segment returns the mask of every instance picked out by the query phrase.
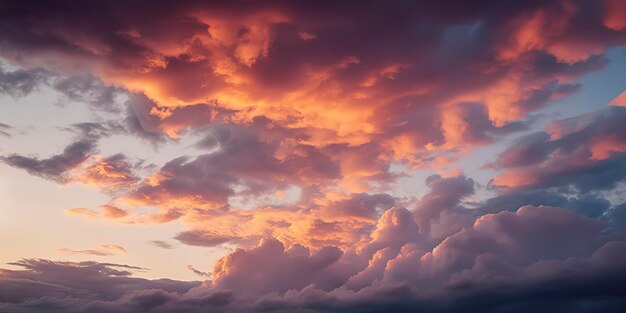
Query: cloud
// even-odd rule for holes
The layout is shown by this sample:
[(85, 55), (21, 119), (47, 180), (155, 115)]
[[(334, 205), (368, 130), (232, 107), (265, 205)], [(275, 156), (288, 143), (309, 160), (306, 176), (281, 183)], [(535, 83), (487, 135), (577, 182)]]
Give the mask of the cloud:
[(104, 216), (104, 217), (113, 219), (122, 218), (128, 216), (129, 214), (127, 211), (111, 205), (103, 205), (101, 206)]
[(213, 247), (227, 242), (236, 238), (225, 236), (218, 234), (213, 234), (210, 232), (205, 232), (197, 230), (190, 231), (185, 231), (178, 234), (173, 238), (187, 245), (196, 246)]
[(153, 241), (151, 241), (152, 244), (157, 247), (165, 249), (172, 249), (173, 247), (171, 244), (165, 241), (157, 240)]
[(128, 251), (124, 247), (114, 244), (102, 244), (97, 247), (98, 248), (92, 249), (78, 250), (66, 248), (62, 248), (56, 249), (60, 252), (67, 254), (83, 254), (97, 256), (106, 256), (118, 254), (122, 253), (126, 253)]
[(46, 83), (49, 77), (49, 73), (45, 70), (41, 69), (31, 69), (25, 70), (19, 69), (11, 71), (5, 71), (0, 62), (0, 94), (6, 94), (16, 98), (28, 95), (37, 90), (40, 85)]
[(132, 215), (128, 211), (109, 204), (99, 206), (99, 210), (95, 210), (84, 208), (70, 208), (66, 210), (66, 214), (70, 216), (78, 216), (93, 219), (97, 219), (99, 218), (113, 220), (118, 220), (123, 219)]
[(202, 283), (164, 280), (148, 280), (130, 277), (130, 273), (139, 269), (131, 266), (91, 262), (72, 263), (41, 260), (24, 260), (11, 264), (24, 269), (18, 270), (3, 269), (0, 281), (3, 291), (1, 308), (11, 311), (55, 312), (65, 310), (72, 312), (127, 312), (140, 309), (160, 312), (222, 310), (233, 312), (282, 312), (298, 310), (337, 312), (348, 310), (375, 312), (391, 308), (400, 312), (409, 312), (418, 309), (439, 312), (454, 312), (463, 307), (470, 312), (497, 312), (505, 309), (511, 312), (523, 312), (530, 308), (569, 307), (575, 312), (591, 312), (601, 306), (612, 312), (625, 305), (621, 299), (625, 272), (617, 269), (624, 268), (625, 234), (606, 235), (603, 231), (607, 224), (560, 208), (525, 206), (514, 212), (502, 212), (478, 217), (473, 225), (443, 239), (434, 248), (420, 247), (421, 237), (410, 211), (392, 209), (385, 212), (370, 236), (369, 243), (398, 242), (394, 252), (389, 244), (380, 245), (375, 253), (326, 247), (313, 251), (298, 245), (287, 246), (275, 239), (264, 239), (254, 248), (237, 250), (219, 260), (212, 271), (213, 280)]
[(12, 154), (0, 156), (0, 160), (13, 167), (25, 170), (30, 174), (37, 176), (63, 184), (70, 182), (72, 178), (70, 172), (84, 164), (97, 150), (97, 146), (98, 140), (102, 137), (110, 136), (113, 131), (109, 127), (110, 125), (88, 122), (73, 124), (65, 130), (76, 134), (75, 141), (65, 147), (62, 153), (45, 158), (40, 158), (36, 156), (28, 156), (17, 154)]
[(118, 97), (125, 93), (122, 89), (105, 85), (99, 78), (89, 75), (77, 75), (79, 76), (59, 77), (52, 84), (52, 88), (62, 94), (62, 98), (58, 101), (62, 104), (68, 101), (72, 101), (86, 104), (96, 110), (114, 113), (119, 113), (121, 110), (120, 104), (116, 101)]
[(140, 278), (129, 277), (133, 271), (146, 270), (138, 267), (120, 264), (90, 262), (60, 262), (38, 259), (25, 259), (9, 264), (21, 268), (16, 270), (2, 269), (1, 283), (12, 285), (11, 291), (3, 294), (2, 303), (17, 303), (40, 297), (51, 296), (45, 288), (41, 289), (45, 284), (60, 293), (56, 294), (62, 297), (69, 296), (84, 297), (91, 300), (97, 299), (108, 300), (114, 300), (136, 289), (162, 289), (168, 291), (184, 292), (198, 284), (194, 282), (179, 282), (165, 279), (152, 281)]
[(438, 175), (433, 175), (426, 178), (426, 185), (431, 189), (430, 192), (423, 196), (416, 205), (414, 213), (418, 224), (423, 232), (429, 233), (433, 235), (440, 233), (439, 236), (446, 236), (457, 231), (463, 226), (463, 222), (467, 222), (468, 218), (459, 218), (462, 216), (467, 215), (466, 210), (460, 207), (461, 200), (466, 197), (472, 195), (474, 191), (475, 182), (470, 178), (464, 176), (442, 177)]
[(494, 178), (492, 185), (513, 188), (534, 186), (541, 187), (570, 186), (584, 192), (595, 190), (609, 189), (613, 187), (626, 176), (624, 157), (624, 151), (626, 147), (626, 140), (623, 120), (626, 120), (626, 110), (620, 107), (609, 107), (599, 112), (552, 122), (545, 131), (532, 134), (522, 138), (498, 156), (496, 167), (502, 168), (504, 172)]
[[(215, 266), (212, 272), (213, 282), (218, 288), (227, 289), (246, 294), (262, 294), (275, 291), (284, 292), (290, 289), (301, 289), (321, 278), (322, 272), (341, 257), (341, 252), (338, 248), (328, 247), (324, 248), (313, 254), (303, 246), (293, 246), (286, 250), (282, 243), (274, 239), (261, 240), (258, 246), (248, 251), (238, 250), (216, 262)], [(253, 276), (249, 275), (251, 271), (256, 271), (257, 274)], [(257, 272), (254, 268), (263, 270)]]
[[(80, 98), (89, 103), (110, 102), (114, 87), (146, 96), (157, 104), (152, 117), (173, 115), (189, 106), (208, 111), (202, 104), (210, 104), (217, 110), (238, 112), (235, 122), (248, 122), (258, 116), (266, 117), (283, 127), (314, 129), (318, 136), (312, 145), (319, 147), (322, 132), (352, 146), (376, 140), (396, 158), (424, 166), (457, 156), (453, 147), (488, 143), (496, 133), (518, 129), (524, 116), (545, 106), (548, 101), (562, 97), (576, 90), (575, 78), (606, 65), (603, 51), (624, 43), (624, 30), (613, 22), (613, 1), (593, 5), (582, 1), (557, 1), (546, 3), (464, 5), (464, 13), (451, 13), (444, 5), (432, 3), (404, 3), (396, 7), (371, 6), (367, 7), (272, 3), (241, 5), (236, 12), (230, 4), (185, 3), (181, 4), (151, 3), (151, 11), (128, 10), (129, 14), (116, 14), (118, 6), (132, 6), (127, 4), (102, 4), (94, 11), (62, 4), (47, 4), (34, 10), (25, 9), (23, 3), (7, 6), (7, 23), (0, 30), (3, 35), (3, 57), (24, 68), (48, 67), (71, 78), (57, 83), (69, 96), (83, 94)], [(197, 125), (197, 116), (182, 114), (177, 123), (161, 130), (171, 136)], [(159, 139), (158, 128), (141, 128), (142, 121), (131, 114), (128, 120), (139, 136)], [(106, 92), (84, 96), (83, 89), (102, 90), (96, 79), (104, 81)], [(434, 146), (448, 150), (446, 158), (428, 147)], [(105, 26), (92, 26), (93, 21), (106, 21)], [(63, 24), (49, 16), (63, 16)], [(97, 79), (78, 75), (87, 71)], [(376, 15), (379, 22), (372, 24), (371, 15)], [(368, 49), (362, 49), (362, 42), (368, 42)], [(39, 10), (50, 14), (36, 15)], [(480, 10), (487, 5), (493, 9)]]
[(281, 158), (276, 157), (277, 143), (265, 141), (249, 129), (231, 125), (221, 125), (217, 124), (207, 131), (209, 135), (198, 144), (214, 151), (193, 158), (182, 157), (169, 161), (156, 173), (139, 184), (134, 191), (123, 197), (126, 202), (134, 204), (154, 205), (163, 207), (184, 209), (200, 207), (219, 208), (228, 202), (229, 198), (238, 195), (254, 197), (288, 187), (293, 184), (315, 184), (320, 181), (340, 178), (341, 173), (337, 163), (321, 152), (310, 146), (298, 145)]
[(108, 157), (92, 157), (88, 161), (81, 164), (81, 168), (77, 169), (72, 173), (70, 178), (72, 182), (79, 182), (112, 193), (118, 193), (130, 189), (135, 184), (139, 182), (140, 178), (135, 174), (135, 170), (141, 166), (142, 162), (131, 163), (124, 154), (119, 153)]
[(623, 91), (622, 93), (612, 100), (609, 103), (610, 106), (626, 106), (626, 91)]
[(210, 279), (211, 274), (206, 272), (201, 272), (203, 271), (198, 270), (191, 265), (187, 265), (187, 268), (195, 274), (202, 277), (209, 277)]
[(87, 138), (73, 143), (66, 147), (62, 153), (48, 158), (42, 159), (32, 156), (26, 156), (15, 154), (0, 157), (2, 161), (10, 166), (26, 170), (28, 173), (61, 183), (65, 183), (70, 180), (66, 173), (71, 170), (77, 167), (88, 159), (89, 155), (95, 150), (95, 143)]
[(7, 137), (11, 137), (11, 135), (8, 131), (12, 129), (13, 129), (13, 127), (9, 125), (2, 123), (0, 123), (0, 135), (3, 136)]

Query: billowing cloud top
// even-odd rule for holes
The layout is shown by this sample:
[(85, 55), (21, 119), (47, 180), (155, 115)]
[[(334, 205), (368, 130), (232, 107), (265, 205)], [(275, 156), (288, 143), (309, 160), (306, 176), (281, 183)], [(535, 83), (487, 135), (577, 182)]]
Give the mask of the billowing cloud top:
[[(74, 223), (87, 223), (104, 231), (54, 243), (56, 255), (14, 255), (0, 271), (0, 312), (459, 312), (552, 312), (623, 312), (626, 308), (626, 110), (625, 89), (626, 1), (555, 0), (551, 1), (395, 1), (391, 2), (281, 1), (103, 1), (0, 1), (0, 109), (8, 113), (0, 115), (0, 174), (59, 185), (77, 200), (55, 214)], [(151, 253), (172, 257), (186, 273), (204, 281), (149, 279), (143, 264), (128, 266), (142, 260), (155, 264)], [(140, 245), (126, 231), (145, 232), (163, 226), (165, 237), (151, 238)], [(208, 259), (184, 258), (191, 248), (216, 254), (210, 271)], [(54, 225), (22, 225), (0, 236), (25, 236), (24, 229), (41, 227), (54, 232)], [(92, 261), (84, 258), (117, 258), (118, 262)], [(5, 209), (8, 217), (23, 209), (15, 206)], [(93, 199), (80, 190), (98, 191)]]

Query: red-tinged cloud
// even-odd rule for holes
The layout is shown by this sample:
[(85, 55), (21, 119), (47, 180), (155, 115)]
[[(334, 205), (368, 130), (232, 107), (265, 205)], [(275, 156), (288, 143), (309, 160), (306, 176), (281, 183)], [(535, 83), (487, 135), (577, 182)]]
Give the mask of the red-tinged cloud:
[[(183, 107), (206, 103), (225, 111), (239, 111), (236, 121), (249, 121), (256, 116), (264, 116), (287, 128), (316, 128), (345, 143), (359, 145), (374, 139), (385, 144), (395, 158), (409, 160), (416, 165), (440, 164), (454, 158), (431, 151), (433, 146), (448, 149), (488, 142), (493, 132), (544, 106), (547, 101), (564, 96), (573, 91), (573, 80), (585, 73), (603, 66), (607, 62), (601, 55), (608, 47), (623, 45), (626, 34), (617, 21), (615, 0), (597, 3), (565, 1), (533, 2), (512, 5), (495, 1), (487, 4), (492, 10), (481, 10), (479, 6), (463, 4), (463, 13), (451, 13), (445, 5), (431, 2), (384, 6), (378, 4), (364, 7), (349, 4), (309, 3), (218, 4), (189, 2), (184, 4), (150, 3), (150, 10), (139, 10), (142, 4), (109, 3), (103, 4), (42, 3), (38, 6), (14, 3), (5, 5), (2, 56), (23, 67), (51, 67), (61, 73), (90, 72), (109, 84), (144, 94), (159, 105), (149, 112), (156, 117), (165, 118)], [(189, 117), (160, 130), (173, 137), (195, 123), (196, 117)], [(467, 119), (465, 105), (480, 106), (484, 113), (476, 125)], [(432, 116), (428, 124), (418, 125), (412, 116)]]
[(291, 185), (307, 185), (341, 178), (340, 168), (336, 162), (313, 146), (299, 145), (287, 147), (286, 156), (278, 157), (277, 142), (265, 142), (249, 129), (228, 125), (216, 125), (210, 130), (208, 136), (197, 145), (204, 149), (216, 151), (193, 158), (181, 157), (168, 162), (154, 175), (145, 179), (133, 192), (123, 198), (126, 203), (141, 204), (183, 209), (220, 207), (228, 203), (229, 198), (236, 195), (253, 196), (286, 188)]
[(611, 107), (595, 113), (552, 122), (544, 132), (535, 133), (522, 138), (498, 156), (496, 166), (504, 171), (492, 180), (492, 185), (510, 188), (541, 186), (547, 187), (568, 186), (584, 191), (603, 189), (611, 188), (625, 177), (624, 151), (626, 150), (626, 131), (624, 127), (626, 119), (626, 110), (621, 107)]
[(226, 243), (233, 243), (245, 246), (254, 246), (258, 240), (268, 236), (276, 238), (287, 244), (296, 244), (309, 248), (317, 249), (326, 246), (335, 246), (343, 248), (353, 247), (366, 237), (376, 223), (379, 215), (395, 204), (395, 199), (386, 194), (354, 194), (348, 197), (344, 197), (334, 200), (323, 199), (317, 204), (312, 203), (316, 198), (306, 200), (296, 204), (283, 207), (262, 207), (249, 210), (240, 210), (233, 208), (225, 208), (209, 211), (193, 210), (188, 212), (181, 218), (183, 223), (188, 226), (189, 230), (179, 233), (175, 238), (182, 243), (190, 245), (211, 247)]
[(612, 100), (609, 104), (611, 106), (626, 106), (626, 91), (623, 91), (622, 93)]
[(99, 158), (95, 157), (81, 166), (83, 167), (72, 172), (70, 180), (73, 182), (78, 182), (110, 192), (117, 192), (131, 188), (140, 179), (134, 175), (134, 166), (128, 162), (123, 154), (118, 154), (104, 158)]
[(623, 30), (626, 26), (626, 6), (623, 1), (615, 0), (605, 0), (606, 11), (604, 17), (604, 25), (609, 28), (618, 31)]
[(96, 219), (100, 218), (114, 220), (124, 219), (132, 214), (126, 210), (120, 208), (109, 204), (99, 206), (98, 210), (89, 209), (85, 208), (70, 208), (66, 210), (66, 214), (70, 216), (77, 216), (92, 219)]

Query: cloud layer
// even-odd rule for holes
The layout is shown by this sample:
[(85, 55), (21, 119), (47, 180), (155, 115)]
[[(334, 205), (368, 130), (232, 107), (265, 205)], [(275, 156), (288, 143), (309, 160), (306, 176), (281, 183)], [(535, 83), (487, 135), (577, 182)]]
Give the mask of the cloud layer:
[[(148, 269), (123, 264), (23, 259), (0, 268), (0, 312), (529, 312), (622, 312), (626, 306), (626, 110), (623, 94), (602, 96), (613, 99), (606, 108), (553, 109), (586, 89), (584, 77), (613, 67), (607, 50), (622, 52), (626, 41), (625, 5), (619, 0), (490, 1), (474, 2), (444, 1), (345, 2), (325, 1), (284, 2), (129, 1), (0, 1), (0, 96), (16, 101), (44, 91), (54, 95), (58, 107), (77, 104), (87, 109), (89, 119), (54, 129), (63, 143), (52, 153), (28, 152), (0, 151), (3, 164), (59, 185), (79, 184), (100, 191), (107, 202), (93, 207), (77, 204), (64, 212), (76, 222), (87, 220), (139, 228), (169, 223), (180, 226), (172, 238), (154, 238), (145, 243), (163, 253), (178, 254), (180, 246), (228, 249), (209, 272), (198, 269), (195, 259), (183, 264), (202, 281), (152, 280), (140, 278)], [(58, 251), (70, 258), (78, 256), (108, 257), (141, 254), (122, 244), (98, 243), (81, 246), (58, 244)], [(0, 140), (21, 143), (27, 129), (22, 121), (1, 120)], [(483, 167), (463, 171), (479, 158)]]

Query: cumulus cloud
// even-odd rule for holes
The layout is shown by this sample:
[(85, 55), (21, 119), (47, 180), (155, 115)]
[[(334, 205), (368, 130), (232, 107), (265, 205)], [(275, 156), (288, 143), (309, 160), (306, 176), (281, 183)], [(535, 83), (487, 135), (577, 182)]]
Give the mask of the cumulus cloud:
[[(391, 308), (400, 312), (408, 312), (418, 309), (436, 312), (453, 312), (463, 307), (471, 312), (478, 311), (497, 312), (505, 309), (511, 312), (523, 312), (529, 308), (569, 307), (575, 312), (591, 312), (599, 306), (612, 312), (624, 305), (621, 299), (623, 287), (625, 239), (624, 234), (604, 234), (605, 224), (561, 208), (525, 206), (514, 212), (502, 212), (478, 217), (471, 226), (443, 239), (433, 248), (420, 247), (421, 235), (411, 213), (404, 209), (391, 209), (384, 213), (366, 244), (377, 252), (348, 249), (343, 250), (329, 246), (313, 251), (299, 245), (286, 246), (274, 238), (263, 239), (255, 248), (239, 249), (217, 261), (212, 272), (213, 279), (204, 283), (163, 280), (148, 280), (130, 277), (130, 273), (141, 269), (132, 266), (90, 262), (75, 263), (40, 260), (24, 260), (10, 264), (23, 268), (18, 270), (2, 269), (0, 283), (5, 291), (0, 308), (12, 311), (55, 312), (65, 310), (73, 312), (124, 312), (138, 310), (161, 312), (216, 310), (234, 312), (269, 312), (306, 311), (341, 312), (347, 309), (366, 312), (376, 312)], [(395, 249), (389, 244), (375, 245), (382, 242), (398, 244)]]
[[(480, 10), (474, 5), (464, 5), (463, 13), (451, 13), (444, 5), (432, 3), (404, 3), (395, 7), (375, 5), (368, 7), (272, 3), (240, 5), (235, 12), (229, 4), (186, 3), (174, 6), (166, 3), (150, 4), (151, 10), (128, 10), (129, 14), (115, 14), (117, 6), (131, 6), (127, 4), (101, 4), (96, 11), (60, 3), (42, 5), (35, 10), (15, 3), (6, 6), (7, 22), (0, 30), (4, 36), (2, 57), (23, 67), (48, 66), (62, 73), (90, 72), (108, 84), (143, 93), (159, 105), (152, 113), (157, 117), (173, 114), (182, 107), (213, 101), (221, 109), (240, 111), (238, 121), (248, 121), (257, 116), (265, 116), (284, 126), (318, 128), (354, 145), (376, 138), (398, 158), (411, 160), (417, 164), (432, 163), (425, 158), (413, 159), (416, 151), (438, 157), (427, 145), (448, 146), (487, 142), (499, 128), (514, 129), (509, 124), (544, 106), (546, 102), (575, 91), (574, 78), (607, 64), (601, 54), (608, 48), (623, 44), (624, 31), (610, 14), (614, 2), (592, 5), (584, 1), (557, 1), (548, 3), (506, 4), (489, 1), (490, 10)], [(76, 85), (72, 79), (57, 83), (71, 96), (91, 79), (82, 79)], [(194, 116), (175, 127), (181, 131), (193, 124)], [(93, 97), (98, 103), (103, 98), (110, 99), (111, 90)], [(49, 17), (58, 15), (71, 22), (63, 23)], [(49, 13), (32, 20), (39, 10)], [(91, 24), (100, 20), (108, 22), (97, 27)], [(371, 14), (377, 15), (379, 23), (372, 23)], [(427, 123), (413, 119), (421, 115)], [(362, 42), (368, 42), (368, 49), (362, 49)]]

